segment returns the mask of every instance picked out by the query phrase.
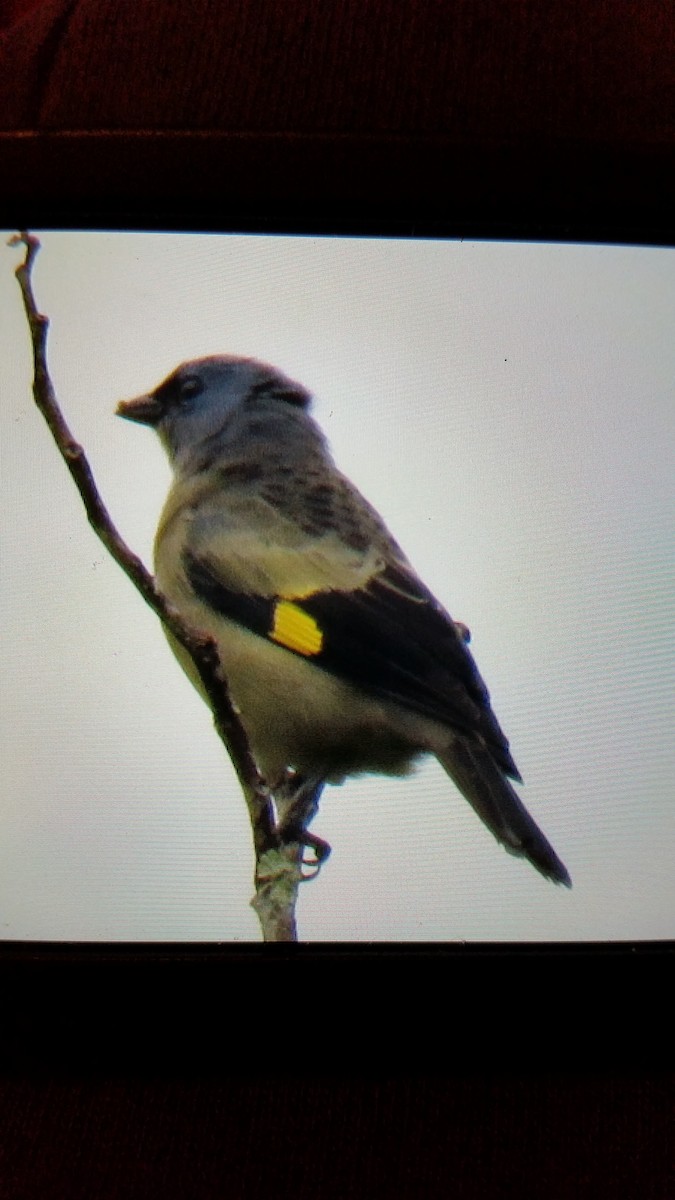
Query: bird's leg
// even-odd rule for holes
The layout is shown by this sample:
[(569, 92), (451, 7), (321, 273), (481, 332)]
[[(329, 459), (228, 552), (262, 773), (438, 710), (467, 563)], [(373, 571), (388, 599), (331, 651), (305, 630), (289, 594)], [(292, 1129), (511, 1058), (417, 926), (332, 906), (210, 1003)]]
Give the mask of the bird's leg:
[(304, 865), (315, 868), (315, 875), (331, 852), (331, 847), (326, 841), (309, 832), (307, 827), (317, 813), (319, 800), (324, 784), (324, 780), (315, 776), (303, 776), (289, 770), (280, 785), (275, 789), (274, 797), (278, 815), (277, 832), (282, 841), (287, 843), (291, 842), (310, 847), (314, 853), (314, 859)]

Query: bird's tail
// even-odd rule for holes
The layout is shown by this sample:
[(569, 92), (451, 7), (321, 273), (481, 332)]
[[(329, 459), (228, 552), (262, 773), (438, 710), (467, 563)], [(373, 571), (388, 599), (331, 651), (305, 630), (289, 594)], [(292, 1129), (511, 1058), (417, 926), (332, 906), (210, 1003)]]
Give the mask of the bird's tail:
[(447, 751), (437, 754), (442, 766), (498, 841), (512, 854), (526, 857), (542, 875), (556, 883), (571, 887), (571, 879), (564, 865), (530, 815), (513, 788), (488, 751), (482, 745), (457, 737)]

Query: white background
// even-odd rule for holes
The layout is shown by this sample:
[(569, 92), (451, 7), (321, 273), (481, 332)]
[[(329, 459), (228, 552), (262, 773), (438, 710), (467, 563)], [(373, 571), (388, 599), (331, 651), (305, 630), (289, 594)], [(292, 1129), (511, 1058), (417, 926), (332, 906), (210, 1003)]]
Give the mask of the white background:
[[(380, 510), (422, 576), (453, 615), (471, 626), (473, 650), (525, 781), (522, 796), (574, 877), (573, 892), (554, 887), (498, 846), (434, 761), (406, 781), (370, 778), (326, 790), (314, 828), (334, 849), (321, 877), (303, 887), (297, 916), (304, 939), (659, 939), (675, 934), (675, 251), (657, 249), (478, 243), (47, 233), (33, 276), (39, 304), (52, 320), (48, 357), (63, 411), (88, 453), (103, 496), (128, 543), (150, 564), (155, 523), (169, 484), (169, 469), (155, 434), (114, 417), (115, 403), (152, 387), (184, 359), (211, 353), (249, 353), (275, 364), (310, 388), (339, 465)], [(20, 254), (2, 245), (0, 257), (0, 418), (2, 422), (2, 793), (0, 799), (0, 936), (10, 939), (257, 939), (251, 896), (252, 855), (245, 808), (208, 712), (170, 655), (158, 623), (90, 531), (77, 495), (32, 399), (29, 342), (13, 268)]]

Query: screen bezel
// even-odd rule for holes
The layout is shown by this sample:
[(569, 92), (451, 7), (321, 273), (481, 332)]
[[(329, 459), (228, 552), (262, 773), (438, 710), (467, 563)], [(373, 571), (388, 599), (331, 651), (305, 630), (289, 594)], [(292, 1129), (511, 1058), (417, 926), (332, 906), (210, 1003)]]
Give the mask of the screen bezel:
[[(9, 1033), (2, 1052), (10, 1062), (109, 1065), (128, 1056), (159, 1069), (170, 1037), (169, 1061), (188, 1060), (203, 1070), (260, 1068), (270, 1062), (323, 1065), (327, 1071), (359, 1067), (469, 1071), (491, 1069), (564, 1070), (571, 1066), (633, 1065), (646, 1062), (656, 1071), (673, 1060), (667, 997), (675, 949), (671, 941), (638, 943), (450, 945), (309, 946), (0, 942), (0, 978), (9, 1003)], [(675, 229), (664, 219), (629, 219), (627, 214), (603, 225), (597, 214), (563, 223), (557, 213), (536, 221), (509, 216), (410, 214), (263, 214), (252, 206), (231, 205), (226, 216), (180, 207), (150, 214), (146, 203), (117, 206), (42, 204), (9, 205), (7, 228), (18, 215), (30, 228), (158, 230), (281, 234), (304, 233), (390, 237), (471, 238), (675, 246)], [(351, 997), (339, 1031), (328, 1028), (320, 997), (337, 993)], [(230, 1010), (237, 1038), (222, 1040), (223, 1007)], [(448, 1021), (457, 1019), (462, 1037), (448, 1037)], [(388, 1030), (394, 1020), (399, 1040), (393, 1049)], [(537, 1031), (543, 1018), (549, 1033), (544, 1045)], [(270, 1051), (279, 1044), (284, 1050), (276, 1061)]]

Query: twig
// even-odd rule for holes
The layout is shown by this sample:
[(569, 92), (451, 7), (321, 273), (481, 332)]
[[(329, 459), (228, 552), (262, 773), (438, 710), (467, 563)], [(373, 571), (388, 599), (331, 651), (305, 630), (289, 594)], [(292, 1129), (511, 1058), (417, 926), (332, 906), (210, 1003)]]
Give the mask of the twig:
[(251, 902), (258, 916), (265, 941), (297, 941), (295, 913), (299, 884), (302, 880), (302, 848), (295, 843), (285, 843), (277, 833), (270, 794), (252, 756), (244, 728), (233, 706), (214, 640), (189, 627), (157, 590), (152, 576), (119, 535), (100, 496), (83, 447), (73, 438), (59, 406), (47, 366), (48, 318), (38, 311), (32, 287), (32, 269), (41, 244), (35, 236), (23, 231), (10, 239), (9, 246), (25, 246), (25, 260), (16, 269), (31, 336), (34, 365), (33, 395), (82, 498), (90, 524), (109, 552), (165, 626), (191, 656), (211, 705), (215, 727), (232, 761), (244, 794), (252, 827), (255, 856), (255, 896)]

